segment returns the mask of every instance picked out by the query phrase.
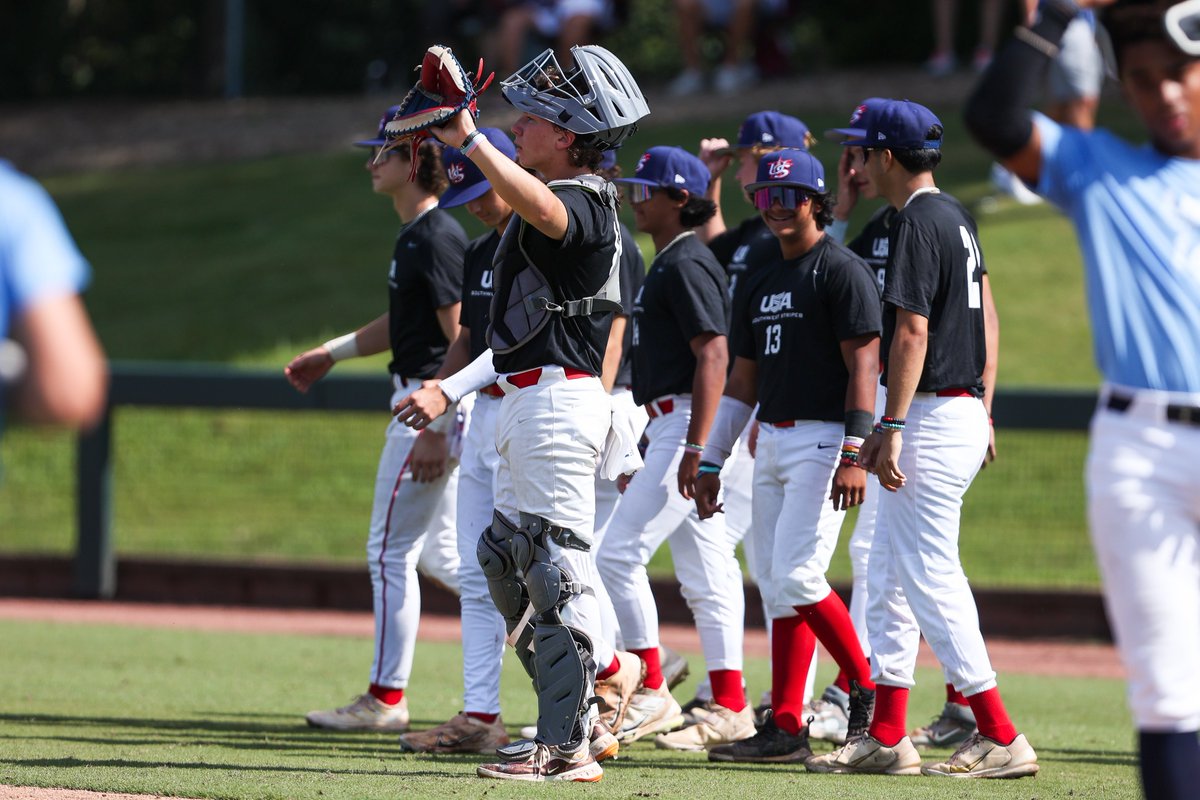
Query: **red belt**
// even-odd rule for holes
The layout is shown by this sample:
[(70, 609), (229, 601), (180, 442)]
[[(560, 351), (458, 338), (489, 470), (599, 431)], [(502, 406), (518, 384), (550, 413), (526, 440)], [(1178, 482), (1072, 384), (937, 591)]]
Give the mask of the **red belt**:
[(796, 424), (796, 420), (785, 420), (785, 421), (766, 423), (778, 428), (793, 428)]
[(970, 390), (966, 388), (957, 387), (955, 388), (947, 388), (936, 391), (935, 393), (937, 397), (975, 397), (974, 393)]
[[(535, 368), (526, 371), (509, 375), (506, 379), (509, 383), (518, 388), (526, 388), (538, 383), (543, 372), (542, 368)], [(564, 368), (564, 374), (567, 380), (595, 377), (593, 374), (582, 370), (571, 368)]]
[(502, 398), (504, 394), (503, 390), (495, 383), (493, 383), (479, 390), (480, 393), (489, 396), (496, 398)]
[(669, 398), (650, 402), (644, 406), (650, 418), (653, 419), (660, 416), (672, 413), (674, 410), (674, 400)]

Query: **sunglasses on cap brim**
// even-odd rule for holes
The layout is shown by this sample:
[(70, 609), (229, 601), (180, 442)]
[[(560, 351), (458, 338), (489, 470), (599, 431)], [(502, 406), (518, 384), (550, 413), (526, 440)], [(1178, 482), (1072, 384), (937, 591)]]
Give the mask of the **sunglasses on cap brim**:
[(1178, 47), (1185, 53), (1192, 56), (1200, 56), (1200, 0), (1186, 0), (1173, 6), (1165, 12), (1164, 22), (1167, 32)]
[(754, 207), (759, 210), (768, 210), (776, 203), (787, 209), (794, 209), (808, 202), (810, 198), (809, 194), (803, 189), (798, 187), (781, 185), (764, 187), (755, 190), (753, 194)]
[(657, 187), (651, 185), (639, 183), (632, 183), (627, 184), (629, 200), (635, 204), (644, 202), (650, 199)]

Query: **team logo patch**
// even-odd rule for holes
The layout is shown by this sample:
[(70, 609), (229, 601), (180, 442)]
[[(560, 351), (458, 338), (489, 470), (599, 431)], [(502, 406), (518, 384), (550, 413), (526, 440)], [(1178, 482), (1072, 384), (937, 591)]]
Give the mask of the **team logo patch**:
[(790, 291), (781, 293), (768, 295), (764, 295), (761, 301), (760, 310), (764, 313), (776, 313), (783, 310), (790, 310), (793, 308), (792, 301), (792, 295)]
[(462, 164), (457, 162), (450, 165), (447, 169), (447, 176), (450, 183), (455, 184), (461, 183), (465, 177), (465, 171)]
[(768, 172), (769, 178), (777, 180), (785, 178), (789, 176), (794, 163), (792, 159), (780, 158), (770, 164), (768, 168)]
[(850, 117), (849, 122), (851, 126), (855, 126), (867, 112), (867, 106), (864, 104), (858, 106), (854, 111)]
[(635, 174), (640, 173), (650, 160), (651, 156), (649, 152), (647, 152), (642, 155), (637, 164), (635, 168)]

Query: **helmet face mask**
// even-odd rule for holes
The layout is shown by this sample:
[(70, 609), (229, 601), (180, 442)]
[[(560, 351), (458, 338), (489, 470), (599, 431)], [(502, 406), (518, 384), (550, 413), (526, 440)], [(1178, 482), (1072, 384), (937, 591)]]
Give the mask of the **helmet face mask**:
[(506, 99), (519, 110), (541, 118), (583, 137), (583, 142), (603, 151), (617, 147), (635, 131), (636, 121), (650, 113), (638, 86), (623, 64), (611, 53), (602, 47), (590, 45), (571, 48), (576, 67), (569, 72), (560, 66), (552, 49), (548, 49), (500, 83)]

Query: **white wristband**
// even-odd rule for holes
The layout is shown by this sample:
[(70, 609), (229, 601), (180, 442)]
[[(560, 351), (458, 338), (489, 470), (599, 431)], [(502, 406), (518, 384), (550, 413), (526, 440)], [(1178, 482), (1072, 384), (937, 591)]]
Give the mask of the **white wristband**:
[(723, 395), (720, 399), (716, 416), (710, 430), (707, 443), (701, 456), (701, 460), (723, 466), (754, 411), (753, 407), (735, 398)]
[(465, 395), (496, 382), (498, 376), (493, 367), (493, 353), (489, 348), (468, 365), (458, 372), (442, 380), (439, 388), (451, 403), (457, 402)]
[(322, 345), (329, 353), (331, 358), (335, 363), (346, 359), (358, 357), (360, 355), (357, 342), (357, 332), (352, 332), (341, 336), (337, 337), (326, 342)]

